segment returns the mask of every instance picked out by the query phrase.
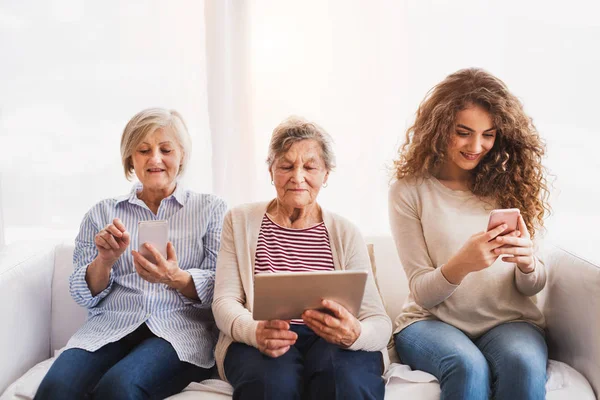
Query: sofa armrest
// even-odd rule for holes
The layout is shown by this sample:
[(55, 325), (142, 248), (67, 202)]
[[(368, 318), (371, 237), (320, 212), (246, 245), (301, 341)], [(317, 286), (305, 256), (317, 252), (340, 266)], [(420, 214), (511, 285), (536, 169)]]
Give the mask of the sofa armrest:
[(587, 378), (595, 392), (596, 396), (600, 396), (600, 267), (569, 252), (553, 245), (548, 251), (547, 264), (549, 268), (549, 274), (545, 292), (542, 297), (543, 301), (540, 305), (546, 317), (550, 358), (565, 362), (579, 371)]
[(9, 385), (34, 365), (50, 357), (51, 284), (54, 266), (54, 246), (40, 243), (22, 243), (5, 247), (0, 250), (0, 328), (0, 394), (4, 391)]

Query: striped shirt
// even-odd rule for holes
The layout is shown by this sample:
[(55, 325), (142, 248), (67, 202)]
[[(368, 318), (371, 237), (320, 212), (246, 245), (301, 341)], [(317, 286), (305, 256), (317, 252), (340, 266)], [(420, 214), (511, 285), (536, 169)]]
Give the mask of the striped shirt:
[[(196, 193), (182, 189), (179, 184), (173, 194), (162, 200), (156, 215), (136, 195), (142, 187), (138, 182), (133, 188), (129, 195), (104, 200), (95, 205), (85, 216), (76, 239), (73, 260), (75, 269), (70, 278), (70, 291), (73, 298), (78, 304), (88, 309), (88, 320), (73, 336), (67, 344), (67, 348), (79, 348), (93, 352), (107, 344), (121, 339), (145, 323), (154, 334), (168, 341), (174, 348), (181, 360), (207, 369), (214, 365), (213, 351), (217, 333), (211, 310), (214, 287), (216, 260), (220, 245), (220, 237), (226, 204), (216, 196)], [(146, 220), (167, 220), (169, 227), (169, 239), (175, 247), (179, 267), (191, 274), (200, 301), (192, 300), (164, 284), (146, 282), (135, 271), (131, 250), (138, 249), (138, 222)], [(120, 218), (131, 236), (130, 245), (113, 266), (107, 288), (96, 296), (92, 296), (85, 279), (88, 266), (98, 254), (93, 237), (115, 218)]]
[[(297, 272), (330, 271), (334, 270), (333, 258), (328, 233), (324, 222), (305, 229), (295, 229), (283, 227), (275, 223), (265, 214), (262, 221), (257, 243), (254, 274), (284, 272)], [(302, 319), (293, 319), (291, 324), (303, 324)]]

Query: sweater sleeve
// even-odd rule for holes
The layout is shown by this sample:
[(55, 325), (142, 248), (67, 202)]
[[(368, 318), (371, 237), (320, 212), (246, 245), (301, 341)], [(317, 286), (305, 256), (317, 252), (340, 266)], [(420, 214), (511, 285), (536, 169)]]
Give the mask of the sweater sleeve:
[(546, 268), (543, 258), (541, 248), (543, 248), (541, 240), (534, 239), (534, 244), (535, 254), (534, 258), (535, 270), (527, 274), (522, 272), (515, 263), (515, 283), (518, 291), (526, 296), (532, 296), (540, 292), (544, 288), (547, 279)]
[(416, 303), (427, 309), (433, 308), (444, 301), (454, 293), (458, 286), (448, 282), (441, 271), (441, 266), (433, 266), (425, 239), (417, 206), (417, 193), (413, 187), (402, 181), (396, 181), (391, 187), (389, 193), (389, 216), (392, 234), (398, 253), (401, 262), (408, 280), (410, 291)]
[(246, 298), (241, 279), (235, 245), (231, 210), (224, 217), (221, 244), (217, 260), (215, 284), (212, 308), (215, 320), (219, 330), (237, 342), (241, 342), (257, 348), (256, 331), (259, 322), (253, 320), (252, 315), (248, 309), (244, 306)]
[(357, 227), (352, 226), (353, 231), (351, 243), (347, 250), (351, 254), (346, 259), (346, 270), (368, 270), (368, 276), (365, 288), (363, 299), (359, 313), (358, 318), (361, 324), (361, 332), (359, 337), (349, 348), (349, 350), (379, 351), (386, 348), (392, 331), (392, 323), (386, 312), (376, 286), (372, 272), (370, 260), (365, 242)]

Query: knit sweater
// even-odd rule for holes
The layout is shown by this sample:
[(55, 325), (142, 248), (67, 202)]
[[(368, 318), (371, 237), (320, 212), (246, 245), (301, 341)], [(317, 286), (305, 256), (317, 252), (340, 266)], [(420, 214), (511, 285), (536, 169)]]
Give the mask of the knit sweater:
[[(252, 311), (254, 291), (253, 282), (256, 247), (262, 219), (270, 202), (243, 205), (230, 210), (225, 216), (221, 240), (221, 246), (217, 261), (215, 288), (212, 308), (217, 325), (221, 332), (214, 352), (219, 374), (226, 381), (223, 365), (228, 347), (234, 341), (257, 347), (256, 333), (258, 322), (252, 319)], [(361, 333), (349, 350), (381, 351), (387, 361), (386, 346), (391, 334), (392, 324), (386, 313), (372, 275), (367, 247), (358, 228), (341, 216), (322, 210), (323, 219), (329, 235), (335, 270), (368, 270), (369, 273), (360, 310), (357, 318), (361, 323)]]
[(394, 322), (395, 334), (414, 322), (431, 319), (443, 321), (456, 327), (471, 337), (477, 337), (499, 324), (514, 321), (528, 321), (543, 329), (545, 323), (543, 315), (536, 305), (536, 294), (544, 288), (546, 280), (546, 268), (538, 254), (535, 258), (535, 270), (528, 274), (523, 273), (514, 263), (507, 263), (498, 258), (490, 267), (467, 275), (459, 285), (450, 284), (440, 270), (472, 235), (486, 229), (490, 211), (498, 206), (492, 201), (484, 201), (468, 191), (453, 190), (445, 186), (434, 177), (420, 179), (402, 179), (393, 183), (389, 192), (389, 213), (392, 232), (400, 259), (409, 283), (409, 295), (400, 314)]

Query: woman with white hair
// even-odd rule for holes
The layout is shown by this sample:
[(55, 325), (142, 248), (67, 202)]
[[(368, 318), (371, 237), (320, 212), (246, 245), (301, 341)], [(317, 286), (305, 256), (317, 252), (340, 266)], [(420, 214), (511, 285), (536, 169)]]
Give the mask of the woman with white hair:
[[(218, 258), (213, 310), (217, 324), (221, 331), (215, 354), (220, 375), (234, 386), (234, 399), (288, 399), (313, 398), (384, 399), (384, 384), (382, 377), (384, 362), (383, 354), (391, 334), (391, 322), (385, 311), (370, 271), (370, 261), (366, 245), (358, 229), (346, 219), (322, 208), (316, 200), (320, 189), (326, 185), (329, 174), (335, 164), (330, 136), (317, 125), (299, 118), (290, 118), (276, 127), (272, 135), (267, 163), (277, 197), (270, 201), (236, 207), (226, 214), (223, 227), (222, 245)], [(357, 318), (340, 304), (326, 298), (321, 304), (328, 312), (309, 310), (304, 312), (301, 319), (289, 321), (278, 320), (256, 321), (252, 317), (254, 275), (282, 271), (306, 272), (344, 269), (369, 271), (363, 300)]]
[[(70, 278), (70, 293), (78, 304), (88, 309), (88, 319), (69, 341), (65, 350), (56, 360), (39, 387), (36, 399), (77, 399), (82, 398), (119, 399), (164, 398), (179, 392), (191, 382), (209, 378), (214, 365), (213, 349), (216, 339), (214, 323), (210, 313), (213, 294), (216, 259), (219, 248), (222, 222), (226, 207), (222, 200), (212, 195), (195, 193), (183, 188), (178, 181), (188, 162), (192, 143), (181, 115), (175, 111), (154, 108), (142, 111), (131, 119), (124, 130), (121, 141), (121, 155), (126, 177), (130, 179), (135, 174), (139, 180), (128, 195), (104, 200), (95, 205), (84, 217), (76, 242), (74, 254), (74, 271)], [(166, 259), (153, 245), (138, 243), (138, 223), (146, 220), (167, 220), (169, 233)], [(156, 261), (152, 262), (137, 251), (143, 245)]]

